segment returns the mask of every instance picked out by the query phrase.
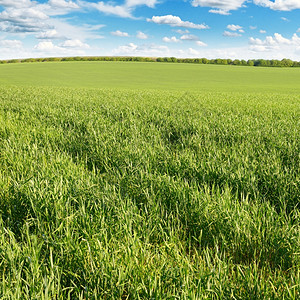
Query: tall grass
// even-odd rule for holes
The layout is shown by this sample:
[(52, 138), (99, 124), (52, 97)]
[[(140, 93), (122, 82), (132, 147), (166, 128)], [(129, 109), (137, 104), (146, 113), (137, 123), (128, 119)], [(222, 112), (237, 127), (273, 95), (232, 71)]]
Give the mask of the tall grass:
[(199, 93), (99, 90), (68, 88), (0, 87), (0, 223), (0, 299), (299, 299), (300, 267), (299, 195), (300, 121), (299, 95), (252, 93), (228, 93), (207, 92)]

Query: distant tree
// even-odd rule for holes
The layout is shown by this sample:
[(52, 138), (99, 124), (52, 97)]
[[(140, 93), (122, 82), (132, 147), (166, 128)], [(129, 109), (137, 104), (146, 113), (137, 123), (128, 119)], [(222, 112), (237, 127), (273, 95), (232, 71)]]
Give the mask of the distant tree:
[(254, 61), (252, 60), (248, 60), (247, 63), (248, 66), (254, 66)]
[(293, 63), (293, 67), (300, 67), (300, 62), (294, 61)]
[(222, 59), (218, 58), (219, 59), (215, 59), (215, 64), (221, 65), (222, 63)]
[(221, 62), (222, 65), (228, 65), (228, 60), (226, 59), (222, 59)]
[(195, 60), (194, 58), (194, 63), (201, 64), (202, 64), (202, 59), (200, 58), (196, 58)]
[(266, 61), (263, 59), (259, 59), (254, 61), (254, 66), (267, 66)]
[(233, 65), (241, 65), (241, 64), (240, 60), (236, 59), (233, 61)]
[(284, 67), (289, 67), (293, 66), (293, 61), (289, 59), (282, 59), (281, 62), (281, 66)]
[(25, 63), (34, 62), (37, 60), (33, 58), (26, 58), (28, 59), (23, 59), (22, 58), (21, 63)]
[(21, 61), (17, 59), (10, 59), (12, 60), (7, 60), (7, 63), (17, 63)]
[(246, 66), (247, 66), (247, 61), (243, 59), (241, 61), (241, 65)]
[(206, 58), (202, 58), (202, 62), (203, 64), (207, 64), (208, 63), (208, 59)]

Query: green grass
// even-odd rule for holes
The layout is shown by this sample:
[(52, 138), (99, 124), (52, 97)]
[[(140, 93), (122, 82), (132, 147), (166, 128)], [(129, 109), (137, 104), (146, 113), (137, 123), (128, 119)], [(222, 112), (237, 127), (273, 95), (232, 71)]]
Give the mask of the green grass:
[[(294, 70), (290, 69), (266, 69), (156, 64), (51, 63), (45, 64), (4, 65), (6, 74), (15, 74), (15, 80), (1, 76), (0, 97), (0, 241), (0, 299), (299, 299), (300, 285), (300, 232), (299, 228), (300, 160), (300, 110), (298, 86), (287, 80)], [(257, 78), (250, 75), (257, 70), (261, 79), (270, 70), (275, 82), (278, 74), (286, 74), (278, 85), (274, 85), (274, 92), (260, 90)], [(206, 89), (196, 88), (196, 79), (191, 75), (194, 69), (200, 77), (215, 70), (219, 72), (217, 78), (225, 80), (221, 84), (208, 81)], [(183, 82), (171, 85), (172, 71), (167, 82), (159, 81), (174, 65), (182, 74)], [(243, 92), (234, 83), (227, 87), (228, 78), (238, 78), (236, 71), (250, 78)], [(148, 73), (160, 70), (158, 77), (146, 83), (146, 68)], [(90, 79), (84, 76), (79, 84), (79, 72), (84, 73), (91, 69)], [(103, 89), (112, 73), (116, 77), (115, 86), (112, 82)], [(98, 82), (93, 73), (102, 72), (103, 76)], [(39, 73), (50, 72), (47, 81)], [(140, 79), (141, 85), (131, 80), (134, 76)], [(125, 69), (130, 71), (130, 76), (124, 77)]]
[(36, 63), (12, 64), (0, 65), (0, 84), (8, 84), (28, 86), (28, 85), (39, 86), (74, 87), (106, 88), (137, 89), (173, 90), (188, 91), (217, 91), (260, 92), (300, 93), (300, 69), (294, 68), (249, 68), (238, 66), (200, 65), (195, 64), (149, 63), (111, 62), (51, 62), (49, 63)]

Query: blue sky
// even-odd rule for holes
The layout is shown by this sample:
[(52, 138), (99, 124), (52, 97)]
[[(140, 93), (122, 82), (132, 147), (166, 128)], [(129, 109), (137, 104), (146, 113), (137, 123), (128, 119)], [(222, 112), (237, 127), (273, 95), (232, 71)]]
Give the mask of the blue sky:
[(289, 58), (300, 61), (300, 0), (171, 0), (117, 0), (113, 1), (79, 0), (0, 0), (0, 59), (21, 58), (33, 57), (106, 55), (195, 57), (245, 59), (255, 58), (276, 59)]

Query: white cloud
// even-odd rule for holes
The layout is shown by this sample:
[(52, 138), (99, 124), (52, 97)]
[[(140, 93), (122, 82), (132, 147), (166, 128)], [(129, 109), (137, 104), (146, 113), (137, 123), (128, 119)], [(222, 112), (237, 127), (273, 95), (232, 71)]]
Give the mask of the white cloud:
[(105, 26), (103, 25), (84, 25), (80, 26), (72, 25), (68, 23), (64, 20), (59, 18), (50, 18), (47, 22), (50, 27), (55, 29), (59, 34), (63, 36), (67, 39), (79, 39), (83, 41), (89, 39), (94, 39), (92, 40), (104, 38), (102, 37), (104, 36), (99, 35), (98, 30), (103, 27)]
[(59, 34), (55, 29), (52, 29), (44, 32), (42, 32), (36, 36), (36, 38), (41, 39), (65, 39), (65, 37)]
[(284, 17), (281, 17), (281, 21), (282, 20), (286, 22), (290, 22), (288, 21), (290, 20)]
[(198, 56), (200, 53), (200, 52), (192, 48), (189, 48), (188, 50), (189, 54), (191, 54), (192, 56), (196, 56), (194, 55)]
[(58, 0), (49, 0), (48, 3), (49, 5), (54, 7), (63, 8), (77, 9), (80, 7), (77, 4), (72, 1)]
[(252, 30), (258, 29), (257, 28), (257, 26), (251, 26), (250, 24), (249, 28)]
[[(35, 1), (25, 0), (0, 0), (0, 4), (5, 8), (0, 14), (0, 30), (6, 32), (22, 34), (42, 33), (43, 32), (55, 29), (51, 24), (52, 16), (58, 16), (67, 14), (72, 11), (80, 8), (74, 1), (56, 0), (51, 0), (42, 4)], [(66, 19), (63, 23), (67, 24)]]
[(300, 9), (300, 1), (296, 0), (257, 0), (253, 0), (256, 5), (267, 7), (273, 10), (288, 11), (290, 11), (296, 9)]
[(6, 39), (4, 40), (0, 40), (0, 59), (4, 59), (23, 58), (28, 57), (31, 55), (25, 48), (24, 50), (23, 43), (19, 40), (10, 40)]
[(147, 21), (150, 22), (152, 22), (158, 24), (164, 24), (169, 25), (173, 27), (179, 27), (195, 29), (207, 29), (210, 27), (204, 24), (195, 24), (191, 22), (187, 21), (182, 21), (180, 17), (171, 15), (166, 15), (164, 16), (153, 16), (150, 20), (148, 17)]
[(122, 32), (119, 30), (118, 30), (114, 32), (111, 32), (111, 35), (121, 37), (129, 37), (129, 34), (126, 32)]
[(112, 50), (113, 55), (122, 55), (143, 56), (170, 56), (171, 53), (169, 48), (166, 46), (157, 45), (153, 44), (147, 45), (137, 45), (133, 43), (129, 43), (128, 45), (120, 46), (119, 47)]
[(297, 32), (300, 32), (300, 28), (298, 28)]
[(91, 47), (88, 44), (84, 43), (78, 39), (73, 39), (75, 40), (66, 40), (64, 43), (60, 44), (60, 46), (70, 48), (77, 48), (84, 49), (88, 49)]
[(241, 35), (241, 34), (236, 32), (224, 31), (223, 36), (228, 37), (240, 37)]
[(183, 41), (194, 41), (199, 46), (206, 46), (208, 45), (201, 41), (200, 41), (198, 36), (193, 35), (189, 34), (185, 34), (180, 37), (180, 39), (179, 39), (174, 36), (170, 38), (168, 37), (164, 37), (163, 40), (165, 42), (172, 43), (170, 42), (177, 43)]
[(5, 21), (24, 22), (25, 22), (32, 19), (39, 20), (43, 20), (48, 19), (48, 16), (43, 12), (34, 8), (29, 8), (19, 9), (9, 8), (0, 13), (0, 20)]
[(69, 55), (67, 56), (74, 55), (85, 55), (85, 50), (89, 48), (90, 47), (86, 44), (85, 44), (78, 40), (68, 40), (63, 43), (59, 45), (55, 45), (52, 41), (46, 41), (40, 42), (36, 45), (34, 46), (34, 50), (38, 52), (38, 57), (45, 56), (49, 56), (49, 55), (53, 56), (64, 55), (62, 56)]
[(43, 42), (39, 42), (35, 47), (34, 45), (34, 49), (38, 50), (39, 51), (45, 51), (47, 52), (60, 51), (64, 49), (55, 45), (50, 41), (45, 41)]
[(208, 12), (215, 13), (216, 13), (224, 15), (228, 15), (230, 10), (236, 10), (243, 6), (244, 1), (246, 0), (193, 0), (192, 2), (192, 6), (196, 7), (200, 6), (201, 7), (211, 7), (215, 9)]
[(0, 30), (5, 32), (18, 33), (28, 33), (38, 32), (44, 30), (49, 29), (49, 25), (46, 22), (49, 18), (45, 13), (33, 7), (19, 8), (8, 7), (8, 8), (0, 13)]
[(103, 13), (108, 14), (116, 15), (120, 17), (127, 18), (132, 18), (131, 9), (128, 7), (119, 5), (115, 5), (107, 4), (101, 1), (102, 2), (94, 3), (88, 3), (87, 5), (94, 8)]
[(185, 30), (180, 29), (176, 30), (173, 30), (176, 32), (182, 35), (185, 34), (189, 33), (189, 30)]
[(262, 34), (265, 34), (266, 32), (266, 30), (260, 30), (258, 31)]
[(300, 46), (300, 37), (295, 33), (290, 40), (284, 37), (280, 34), (275, 32), (274, 36), (268, 36), (263, 40), (256, 38), (250, 37), (249, 42), (250, 46), (249, 49), (255, 52), (268, 52), (276, 50), (276, 51), (280, 50), (282, 51), (291, 52), (291, 50), (295, 50), (295, 46), (298, 47)]
[(244, 27), (242, 27), (238, 25), (231, 24), (227, 26), (228, 29), (234, 31), (238, 31), (242, 29)]
[(219, 9), (213, 9), (209, 10), (210, 13), (224, 15), (229, 15), (231, 14), (227, 11)]
[(156, 0), (126, 0), (125, 3), (125, 5), (129, 7), (133, 7), (143, 5), (145, 5), (149, 7), (154, 8), (158, 1)]
[(7, 48), (22, 48), (23, 45), (21, 41), (17, 40), (0, 40), (0, 47)]
[[(244, 6), (244, 3), (251, 2), (246, 0), (192, 0), (192, 6), (196, 7), (200, 6), (201, 7), (209, 7), (214, 8), (208, 12), (226, 15), (230, 14), (229, 11), (238, 9)], [(270, 8), (270, 9), (284, 11), (289, 11), (300, 8), (300, 0), (253, 0), (254, 4)]]
[(138, 46), (133, 43), (129, 43), (128, 45), (120, 46), (116, 49), (113, 50), (113, 51), (115, 54), (126, 53), (126, 54), (135, 52), (138, 47)]
[(205, 47), (207, 46), (207, 44), (199, 40), (200, 41), (196, 41), (196, 43), (198, 46)]
[(80, 2), (83, 6), (91, 8), (94, 8), (103, 13), (108, 14), (114, 15), (125, 18), (134, 18), (132, 14), (136, 7), (144, 5), (150, 7), (150, 8), (154, 8), (156, 3), (159, 1), (155, 0), (127, 0), (121, 5), (115, 5), (114, 2), (109, 1), (105, 2), (101, 1), (96, 3), (92, 3), (84, 1)]
[(140, 31), (138, 31), (136, 37), (139, 39), (144, 39), (142, 40), (148, 39), (148, 35)]
[(194, 35), (184, 35), (180, 37), (181, 40), (192, 41), (198, 41), (199, 39), (200, 38)]
[(0, 5), (5, 7), (22, 8), (30, 7), (32, 4), (33, 3), (29, 0), (0, 0)]
[(174, 36), (171, 37), (170, 38), (168, 37), (164, 37), (162, 40), (167, 43), (177, 43), (181, 41)]

